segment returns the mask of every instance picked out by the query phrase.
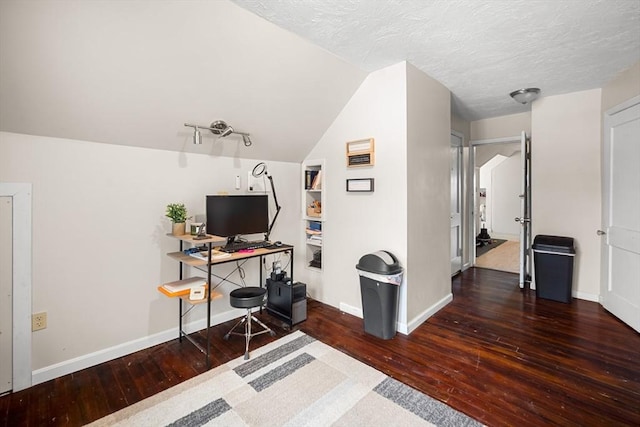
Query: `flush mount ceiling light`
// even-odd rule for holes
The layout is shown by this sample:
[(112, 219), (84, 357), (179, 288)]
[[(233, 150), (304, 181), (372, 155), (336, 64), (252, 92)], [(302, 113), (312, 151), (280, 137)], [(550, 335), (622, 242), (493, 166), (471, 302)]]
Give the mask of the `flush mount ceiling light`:
[(527, 104), (537, 99), (540, 93), (540, 88), (527, 88), (525, 89), (521, 89), (511, 92), (510, 95), (516, 102), (523, 104)]
[(237, 134), (241, 135), (245, 146), (251, 146), (252, 144), (249, 133), (242, 132), (234, 130), (234, 128), (230, 126), (223, 120), (213, 121), (210, 126), (204, 126), (185, 123), (184, 126), (194, 128), (193, 142), (196, 146), (202, 144), (202, 137), (199, 129), (205, 129), (210, 130), (213, 134), (218, 135), (218, 138), (224, 138), (232, 134)]

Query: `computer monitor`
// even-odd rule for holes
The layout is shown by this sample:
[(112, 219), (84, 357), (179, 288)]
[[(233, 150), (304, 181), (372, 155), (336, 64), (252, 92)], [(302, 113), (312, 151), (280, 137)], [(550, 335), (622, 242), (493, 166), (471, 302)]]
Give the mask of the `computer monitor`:
[(259, 195), (206, 195), (206, 233), (228, 238), (229, 242), (232, 242), (236, 236), (243, 235), (261, 233), (267, 234), (269, 229), (268, 195), (264, 194)]

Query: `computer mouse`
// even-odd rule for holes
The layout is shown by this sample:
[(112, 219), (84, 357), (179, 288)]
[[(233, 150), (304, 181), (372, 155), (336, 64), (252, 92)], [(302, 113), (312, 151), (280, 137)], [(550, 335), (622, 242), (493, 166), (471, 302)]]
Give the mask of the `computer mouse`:
[(282, 242), (280, 241), (276, 241), (275, 243), (274, 241), (274, 246), (280, 247), (281, 245), (282, 247)]

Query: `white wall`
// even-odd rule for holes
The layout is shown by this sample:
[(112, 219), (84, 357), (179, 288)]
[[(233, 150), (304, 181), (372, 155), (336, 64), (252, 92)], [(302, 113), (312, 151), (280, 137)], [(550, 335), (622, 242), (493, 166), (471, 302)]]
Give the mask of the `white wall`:
[(532, 105), (532, 226), (533, 236), (541, 234), (567, 236), (575, 239), (577, 255), (575, 259), (573, 293), (576, 297), (597, 301), (599, 293), (600, 263), (600, 238), (595, 234), (601, 223), (600, 149), (601, 143), (601, 89), (597, 89), (537, 99)]
[[(496, 155), (480, 167), (478, 175), (479, 188), (484, 188), (486, 191), (484, 200), (478, 196), (478, 203), (479, 205), (477, 211), (478, 212), (476, 226), (478, 229), (482, 226), (482, 222), (484, 222), (484, 227), (491, 232), (492, 230), (492, 202), (494, 189), (493, 188), (493, 169), (496, 167), (507, 159), (507, 157), (500, 155)], [(485, 210), (484, 221), (481, 221), (481, 213), (480, 206), (484, 202), (485, 206)]]
[(531, 123), (531, 112), (527, 112), (474, 121), (470, 123), (471, 141), (501, 138), (507, 137), (519, 136), (523, 130), (529, 135), (531, 135), (532, 124)]
[[(218, 158), (209, 156), (0, 132), (0, 182), (25, 182), (33, 184), (33, 287), (32, 312), (47, 311), (48, 328), (33, 333), (33, 367), (37, 383), (177, 336), (177, 302), (162, 295), (156, 289), (159, 284), (178, 279), (178, 264), (165, 254), (178, 250), (178, 241), (166, 236), (170, 229), (170, 221), (164, 217), (166, 204), (174, 202), (185, 202), (190, 214), (204, 215), (204, 195), (223, 191), (234, 193), (235, 175), (242, 176), (242, 193), (246, 187), (246, 177), (257, 161), (238, 158)], [(273, 175), (282, 209), (271, 237), (287, 242), (298, 242), (300, 229), (299, 163), (268, 162), (269, 171)], [(239, 316), (240, 312), (232, 311), (226, 297), (212, 303), (212, 316), (216, 322)], [(247, 283), (258, 284), (258, 261), (254, 260), (245, 265)], [(202, 305), (186, 320), (201, 325), (206, 312)], [(223, 285), (220, 289), (227, 295), (233, 285)], [(220, 267), (220, 272), (228, 272), (231, 267)], [(232, 280), (239, 281), (236, 273)]]
[[(313, 298), (360, 316), (361, 300), (359, 279), (355, 266), (362, 255), (382, 249), (388, 250), (396, 255), (405, 267), (407, 262), (406, 236), (407, 232), (406, 170), (406, 68), (404, 62), (372, 73), (365, 80), (314, 148), (308, 155), (307, 159), (325, 159), (324, 192), (326, 200), (322, 215), (326, 217), (323, 226), (323, 273), (318, 275), (305, 268), (299, 273), (306, 277), (309, 292)], [(375, 138), (375, 166), (364, 168), (346, 168), (345, 146), (346, 142), (365, 138)], [(375, 189), (374, 193), (346, 193), (345, 180), (349, 178), (375, 178)], [(404, 299), (399, 307), (407, 305)]]
[(495, 238), (507, 238), (511, 240), (518, 239), (520, 230), (520, 224), (515, 222), (514, 218), (520, 216), (520, 200), (519, 195), (521, 192), (521, 158), (520, 153), (516, 153), (499, 164), (492, 171), (491, 202), (491, 228)]
[(602, 113), (621, 103), (636, 96), (640, 95), (640, 61), (627, 69), (621, 72), (613, 80), (603, 87), (602, 92)]
[[(359, 281), (355, 266), (362, 255), (382, 249), (393, 252), (405, 268), (405, 278), (400, 292), (399, 331), (407, 333), (449, 301), (451, 293), (449, 258), (449, 196), (450, 95), (447, 89), (409, 64), (400, 63), (370, 74), (308, 157), (312, 159), (325, 159), (326, 220), (323, 224), (323, 273), (319, 275), (306, 270), (312, 297), (356, 315), (361, 315), (361, 299)], [(367, 168), (346, 168), (345, 142), (370, 137), (375, 139), (375, 165)], [(347, 178), (375, 178), (374, 193), (346, 193), (344, 184)]]
[(408, 252), (407, 323), (411, 331), (452, 299), (451, 286), (451, 258), (450, 254), (451, 236), (451, 184), (450, 165), (451, 161), (450, 146), (451, 117), (450, 110), (450, 93), (448, 89), (410, 64), (407, 64), (407, 85), (408, 109), (407, 156)]

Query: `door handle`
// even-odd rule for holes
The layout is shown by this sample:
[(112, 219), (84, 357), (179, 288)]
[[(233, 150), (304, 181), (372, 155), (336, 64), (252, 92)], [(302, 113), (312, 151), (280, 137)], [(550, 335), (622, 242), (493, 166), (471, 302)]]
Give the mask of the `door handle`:
[(519, 222), (521, 224), (529, 223), (531, 219), (525, 218), (516, 217), (515, 220), (515, 222)]
[(606, 235), (606, 232), (601, 230), (597, 230), (596, 232), (598, 236)]

